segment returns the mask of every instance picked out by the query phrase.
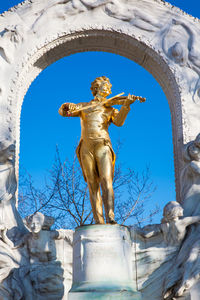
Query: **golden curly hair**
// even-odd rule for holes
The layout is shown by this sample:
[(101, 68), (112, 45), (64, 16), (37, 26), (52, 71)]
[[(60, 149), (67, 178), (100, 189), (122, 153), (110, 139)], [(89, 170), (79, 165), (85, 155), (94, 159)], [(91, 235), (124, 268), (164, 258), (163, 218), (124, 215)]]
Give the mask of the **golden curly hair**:
[(91, 89), (93, 96), (97, 96), (96, 95), (98, 91), (99, 87), (103, 81), (105, 81), (109, 83), (111, 88), (112, 86), (112, 84), (110, 82), (109, 78), (108, 78), (105, 76), (100, 76), (102, 77), (97, 77), (91, 84)]

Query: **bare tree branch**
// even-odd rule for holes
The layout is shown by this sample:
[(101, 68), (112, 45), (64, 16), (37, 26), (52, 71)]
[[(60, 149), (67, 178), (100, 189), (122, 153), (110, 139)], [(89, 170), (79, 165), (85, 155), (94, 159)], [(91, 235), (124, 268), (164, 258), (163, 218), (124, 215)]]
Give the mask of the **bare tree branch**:
[[(89, 194), (87, 184), (84, 180), (81, 169), (76, 155), (71, 163), (68, 159), (62, 162), (58, 147), (56, 147), (56, 153), (52, 168), (49, 172), (49, 175), (45, 181), (43, 188), (35, 188), (31, 175), (26, 172), (20, 175), (19, 198), (19, 209), (22, 215), (32, 214), (38, 211), (41, 211), (46, 214), (54, 216), (56, 220), (56, 227), (62, 226), (64, 228), (72, 228), (86, 224), (93, 224), (93, 217), (89, 198)], [(115, 197), (115, 213), (116, 219), (119, 224), (140, 224), (148, 219), (151, 219), (158, 212), (158, 208), (150, 212), (146, 218), (143, 217), (147, 201), (152, 198), (155, 188), (150, 178), (150, 171), (148, 167), (140, 174), (131, 169), (124, 170), (121, 165), (117, 164), (115, 168), (115, 173), (113, 181), (113, 185)], [(118, 141), (116, 153), (118, 153), (121, 147), (121, 142)]]

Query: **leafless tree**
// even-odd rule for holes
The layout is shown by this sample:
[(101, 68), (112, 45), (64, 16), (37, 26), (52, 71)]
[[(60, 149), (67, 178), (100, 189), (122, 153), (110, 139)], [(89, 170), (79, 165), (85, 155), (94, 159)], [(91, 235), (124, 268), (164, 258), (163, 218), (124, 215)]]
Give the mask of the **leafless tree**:
[[(19, 197), (19, 210), (23, 218), (24, 217), (39, 211), (52, 216), (56, 219), (55, 226), (65, 228), (74, 228), (86, 224), (91, 224), (94, 222), (90, 203), (87, 185), (83, 178), (82, 171), (75, 155), (72, 162), (68, 160), (62, 163), (58, 149), (56, 149), (56, 154), (54, 163), (52, 168), (49, 172), (48, 178), (45, 182), (44, 187), (39, 189), (34, 186), (31, 175), (25, 172), (20, 176)], [(149, 167), (141, 175), (130, 169), (124, 171), (121, 165), (116, 165), (113, 183), (115, 198), (115, 211), (116, 221), (120, 224), (128, 225), (131, 224), (142, 224), (144, 221), (144, 214), (147, 203), (151, 198), (155, 188), (150, 178)], [(153, 212), (148, 213), (148, 218), (150, 218), (159, 211), (157, 207)], [(117, 153), (120, 147), (120, 143), (118, 143)]]

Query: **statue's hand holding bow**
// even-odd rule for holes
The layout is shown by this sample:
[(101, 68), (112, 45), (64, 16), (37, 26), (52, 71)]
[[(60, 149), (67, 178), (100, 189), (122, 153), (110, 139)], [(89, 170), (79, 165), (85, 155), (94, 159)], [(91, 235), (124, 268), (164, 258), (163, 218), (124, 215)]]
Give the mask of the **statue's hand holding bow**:
[(73, 111), (77, 110), (77, 105), (73, 103), (66, 103), (62, 104), (59, 110), (59, 114), (63, 116), (70, 116)]

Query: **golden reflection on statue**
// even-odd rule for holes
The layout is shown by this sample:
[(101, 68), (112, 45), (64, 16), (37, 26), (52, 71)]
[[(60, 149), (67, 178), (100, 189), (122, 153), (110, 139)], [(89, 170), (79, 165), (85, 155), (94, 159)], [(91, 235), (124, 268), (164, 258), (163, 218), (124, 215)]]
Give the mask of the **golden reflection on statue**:
[[(137, 99), (144, 103), (145, 98), (132, 95), (124, 96), (118, 95), (109, 99), (105, 98), (111, 94), (111, 84), (108, 78), (104, 76), (96, 78), (92, 83), (91, 88), (94, 98), (94, 99), (89, 102), (75, 104), (73, 103), (65, 103), (60, 107), (59, 112), (60, 115), (66, 117), (80, 117), (81, 121), (81, 138), (76, 151), (82, 170), (84, 178), (88, 185), (93, 214), (96, 224), (104, 224), (102, 198), (105, 210), (106, 223), (116, 224), (114, 216), (114, 202), (113, 181), (115, 161), (115, 154), (112, 147), (108, 131), (108, 128), (111, 122), (118, 126), (122, 126), (130, 109), (130, 104), (134, 103)], [(120, 111), (112, 107), (114, 105), (122, 105)], [(102, 190), (102, 197), (101, 199), (100, 185)]]

